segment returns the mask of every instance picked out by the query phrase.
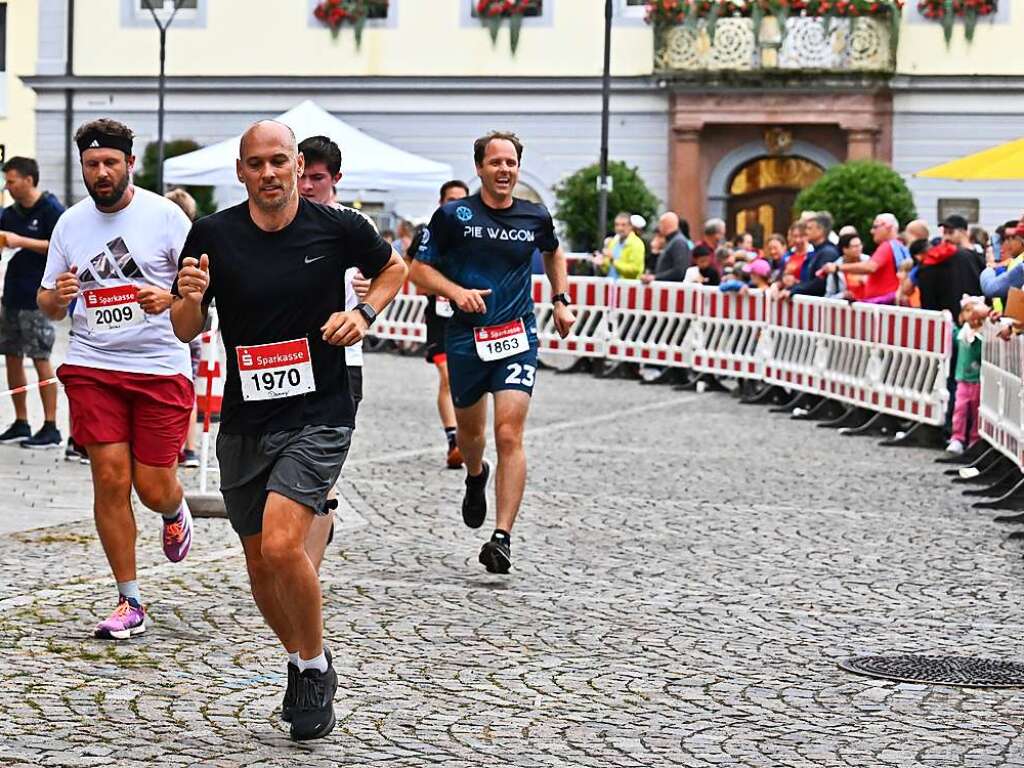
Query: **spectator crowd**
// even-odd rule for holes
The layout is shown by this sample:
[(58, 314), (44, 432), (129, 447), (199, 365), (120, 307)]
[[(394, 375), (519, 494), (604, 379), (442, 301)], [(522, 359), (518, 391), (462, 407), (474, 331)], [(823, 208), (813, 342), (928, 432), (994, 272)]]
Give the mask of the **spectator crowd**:
[[(978, 413), (980, 398), (981, 328), (986, 319), (1000, 320), (1010, 289), (1024, 287), (1024, 219), (1004, 222), (992, 234), (957, 215), (949, 215), (934, 228), (922, 218), (902, 223), (890, 212), (878, 212), (866, 234), (849, 225), (839, 227), (827, 211), (805, 211), (784, 233), (772, 233), (756, 244), (754, 234), (742, 231), (729, 239), (724, 220), (715, 217), (705, 221), (698, 241), (691, 238), (689, 223), (671, 211), (661, 215), (649, 237), (644, 217), (623, 212), (615, 216), (615, 233), (606, 239), (603, 249), (592, 256), (596, 273), (628, 280), (690, 282), (717, 287), (724, 292), (762, 292), (778, 300), (807, 296), (949, 312), (955, 321), (953, 356), (948, 382), (950, 405), (946, 423), (949, 453), (960, 454), (978, 439)], [(1004, 335), (1012, 332), (1008, 321), (1004, 321)]]

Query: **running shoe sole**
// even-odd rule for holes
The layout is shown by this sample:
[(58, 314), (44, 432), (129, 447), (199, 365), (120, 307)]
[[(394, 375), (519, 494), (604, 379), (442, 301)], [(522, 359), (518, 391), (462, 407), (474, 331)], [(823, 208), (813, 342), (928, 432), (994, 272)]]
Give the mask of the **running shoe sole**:
[(146, 623), (144, 619), (141, 624), (135, 627), (124, 630), (120, 630), (112, 631), (108, 630), (103, 633), (95, 632), (93, 636), (97, 639), (113, 639), (122, 640), (145, 633), (146, 629)]
[(336, 725), (336, 716), (332, 713), (331, 720), (325, 727), (313, 733), (300, 735), (291, 734), (291, 738), (296, 741), (308, 741), (323, 738), (329, 735), (334, 729)]
[(31, 434), (25, 435), (16, 437), (8, 438), (0, 440), (0, 444), (8, 445), (11, 444), (19, 444), (24, 441), (30, 438)]
[(63, 448), (63, 442), (43, 444), (27, 444), (23, 441), (20, 447), (31, 450), (49, 450), (57, 448)]
[(503, 574), (508, 574), (511, 566), (511, 559), (494, 543), (489, 541), (483, 545), (479, 555), (479, 562), (484, 565), (486, 569), (489, 573)]

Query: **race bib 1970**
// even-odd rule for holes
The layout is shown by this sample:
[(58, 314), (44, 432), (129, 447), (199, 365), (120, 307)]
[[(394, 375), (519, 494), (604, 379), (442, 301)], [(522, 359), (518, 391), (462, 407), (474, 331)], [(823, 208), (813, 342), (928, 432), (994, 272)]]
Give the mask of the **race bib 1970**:
[(474, 328), (474, 336), (477, 353), (479, 358), (484, 361), (490, 361), (499, 360), (519, 354), (529, 349), (529, 342), (522, 318), (504, 324), (485, 327)]
[(145, 321), (144, 314), (138, 300), (138, 288), (132, 284), (112, 287), (93, 289), (83, 291), (84, 305), (89, 330), (93, 333), (104, 333), (142, 325)]
[(254, 401), (286, 398), (316, 391), (309, 344), (307, 338), (288, 341), (252, 346), (237, 346), (236, 352), (243, 399), (247, 401)]

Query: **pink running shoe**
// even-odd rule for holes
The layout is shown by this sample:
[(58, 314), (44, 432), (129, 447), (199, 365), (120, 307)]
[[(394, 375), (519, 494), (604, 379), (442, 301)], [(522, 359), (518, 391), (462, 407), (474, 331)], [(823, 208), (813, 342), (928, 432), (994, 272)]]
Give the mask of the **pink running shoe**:
[(97, 625), (94, 636), (100, 639), (127, 639), (132, 636), (144, 633), (146, 629), (145, 622), (145, 611), (143, 607), (130, 601), (125, 596), (120, 596), (118, 606), (108, 618)]
[(171, 522), (164, 520), (163, 535), (163, 550), (168, 560), (172, 562), (179, 562), (186, 557), (190, 549), (192, 538), (192, 520), (189, 508), (185, 504), (178, 518)]

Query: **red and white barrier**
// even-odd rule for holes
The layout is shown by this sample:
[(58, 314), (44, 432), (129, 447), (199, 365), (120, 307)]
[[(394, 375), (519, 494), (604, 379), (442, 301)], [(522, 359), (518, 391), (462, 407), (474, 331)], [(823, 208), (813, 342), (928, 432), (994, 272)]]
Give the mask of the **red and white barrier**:
[(611, 306), (608, 311), (608, 339), (606, 357), (615, 360), (652, 363), (670, 366), (690, 367), (690, 363), (683, 342), (692, 323), (700, 314), (701, 297), (694, 285), (678, 283), (658, 283), (644, 285), (638, 281), (623, 281), (616, 283), (604, 280), (610, 287)]
[(574, 277), (570, 279), (568, 292), (577, 320), (566, 339), (562, 339), (555, 328), (551, 300), (552, 290), (545, 276), (534, 275), (532, 285), (534, 308), (537, 325), (539, 350), (543, 352), (563, 354), (579, 357), (606, 357), (609, 333), (608, 316), (612, 283), (605, 278), (591, 277)]
[(787, 301), (769, 301), (766, 339), (761, 348), (765, 382), (835, 399), (853, 405), (931, 425), (943, 424), (949, 397), (946, 383), (951, 355), (952, 319), (948, 313), (799, 296)]
[(998, 327), (987, 323), (984, 332), (981, 377), (981, 399), (979, 417), (979, 430), (981, 437), (1024, 470), (1024, 377), (1024, 336), (1015, 336), (1008, 340), (999, 339), (997, 335)]
[[(946, 384), (952, 349), (952, 319), (948, 313), (808, 297), (774, 301), (761, 292), (725, 293), (714, 287), (680, 283), (644, 283), (593, 277), (570, 277), (569, 294), (577, 320), (569, 336), (563, 340), (554, 329), (551, 289), (545, 276), (535, 274), (532, 286), (541, 352), (692, 368), (696, 371), (764, 381), (922, 423), (942, 425), (949, 398)], [(424, 341), (424, 298), (407, 285), (373, 328), (379, 338)]]
[(697, 294), (698, 317), (691, 325), (683, 348), (690, 351), (690, 367), (697, 372), (719, 374), (748, 379), (762, 378), (763, 362), (757, 353), (766, 318), (766, 300), (764, 292), (723, 292), (712, 286), (695, 286), (691, 289)]
[(200, 445), (200, 468), (199, 477), (201, 494), (207, 494), (208, 476), (211, 472), (219, 472), (219, 467), (210, 467), (210, 439), (215, 392), (219, 385), (220, 395), (216, 403), (216, 408), (219, 413), (223, 393), (224, 373), (226, 366), (222, 363), (219, 330), (219, 317), (215, 307), (209, 309), (211, 324), (210, 330), (201, 335), (202, 355), (197, 378), (201, 381), (200, 389), (204, 392), (204, 398), (196, 398), (203, 412), (203, 426)]
[(379, 316), (368, 332), (373, 337), (395, 341), (408, 341), (425, 343), (426, 339), (425, 315), (427, 302), (426, 296), (418, 294), (415, 286), (410, 282), (406, 282), (392, 301)]

